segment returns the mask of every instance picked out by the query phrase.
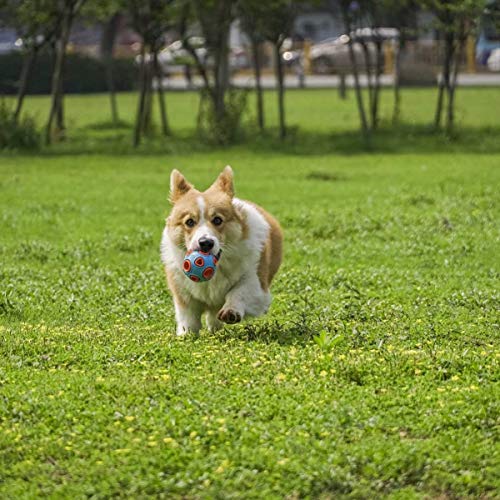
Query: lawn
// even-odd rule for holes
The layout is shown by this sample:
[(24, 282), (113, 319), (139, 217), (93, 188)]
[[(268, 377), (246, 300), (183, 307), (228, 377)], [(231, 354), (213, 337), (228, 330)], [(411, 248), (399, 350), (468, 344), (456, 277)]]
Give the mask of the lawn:
[[(414, 89), (403, 94), (403, 124), (392, 130), (385, 121), (368, 149), (359, 143), (353, 95), (341, 102), (333, 91), (289, 92), (287, 99), (291, 136), (283, 146), (276, 138), (275, 95), (267, 93), (271, 139), (248, 132), (235, 147), (215, 148), (193, 138), (197, 97), (192, 93), (168, 95), (174, 138), (164, 142), (153, 138), (133, 151), (130, 127), (108, 128), (107, 96), (75, 96), (67, 99), (68, 141), (36, 154), (4, 153), (0, 159), (0, 498), (166, 497), (199, 498), (429, 498), (497, 497), (499, 490), (499, 235), (500, 93), (497, 89), (458, 90), (458, 136), (451, 140), (425, 128), (432, 117), (435, 91)], [(274, 303), (268, 316), (211, 334), (175, 338), (173, 310), (159, 259), (159, 240), (168, 208), (168, 172), (177, 167), (197, 186), (206, 188), (225, 164), (234, 166), (237, 194), (263, 205), (282, 222), (286, 241), (284, 264), (273, 287)], [(27, 99), (27, 107), (42, 123), (49, 102), (44, 97)], [(135, 108), (135, 95), (120, 95), (121, 117), (130, 124)], [(383, 120), (390, 116), (390, 92), (383, 94)]]

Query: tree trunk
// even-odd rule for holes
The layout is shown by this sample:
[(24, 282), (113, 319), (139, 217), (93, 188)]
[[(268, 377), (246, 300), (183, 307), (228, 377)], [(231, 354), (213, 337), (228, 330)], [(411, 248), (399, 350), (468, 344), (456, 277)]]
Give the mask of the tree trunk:
[(66, 48), (68, 42), (72, 20), (72, 12), (67, 12), (64, 17), (59, 35), (56, 41), (56, 59), (52, 79), (51, 104), (48, 121), (46, 127), (46, 144), (50, 144), (52, 139), (52, 129), (54, 118), (58, 117), (58, 127), (61, 123), (62, 95), (62, 79)]
[(152, 131), (153, 116), (152, 113), (152, 100), (153, 96), (152, 92), (153, 70), (153, 63), (151, 57), (151, 52), (149, 52), (149, 59), (146, 63), (146, 69), (145, 96), (143, 112), (142, 123), (142, 129), (145, 135), (150, 135)]
[(284, 95), (284, 82), (283, 67), (281, 57), (281, 43), (275, 43), (275, 59), (276, 75), (278, 86), (278, 99), (279, 119), (280, 139), (283, 140), (286, 136), (285, 116)]
[[(362, 135), (366, 144), (369, 144), (370, 132), (366, 116), (360, 84), (358, 70), (352, 40), (349, 36), (348, 49), (354, 80), (355, 92), (358, 110), (360, 118)], [(350, 19), (350, 14), (345, 2), (341, 2), (341, 12), (346, 33), (352, 33), (352, 27)]]
[(445, 41), (445, 54), (443, 62), (443, 73), (441, 77), (441, 81), (439, 82), (438, 99), (436, 109), (434, 124), (435, 128), (437, 129), (441, 127), (442, 116), (444, 96), (445, 89), (449, 95), (451, 66), (453, 57), (454, 47), (454, 34), (450, 32), (446, 34)]
[(162, 77), (163, 77), (161, 67), (158, 61), (158, 52), (155, 50), (153, 54), (153, 59), (154, 73), (157, 79), (157, 91), (160, 110), (160, 114), (162, 127), (162, 132), (164, 136), (170, 135), (170, 131), (169, 127), (167, 114), (165, 101), (164, 97)]
[(261, 80), (260, 56), (259, 51), (259, 43), (253, 38), (251, 42), (252, 46), (253, 60), (256, 86), (257, 108), (257, 119), (259, 128), (262, 132), (264, 129), (264, 117), (263, 94)]
[(465, 44), (467, 35), (462, 30), (458, 37), (459, 42), (458, 50), (455, 51), (455, 58), (452, 77), (451, 76), (450, 85), (448, 91), (447, 116), (446, 129), (447, 133), (451, 133), (453, 131), (455, 114), (454, 111), (455, 101), (455, 97), (458, 73), (461, 62), (464, 52)]
[(14, 113), (14, 120), (17, 122), (19, 118), (22, 108), (27, 89), (28, 84), (32, 69), (34, 65), (37, 56), (38, 48), (34, 46), (28, 53), (25, 57), (21, 74), (20, 79), (20, 84), (18, 92), (17, 99), (16, 107)]
[(229, 84), (229, 56), (228, 39), (229, 31), (227, 30), (221, 37), (220, 42), (215, 59), (214, 78), (215, 82), (214, 89), (214, 105), (216, 121), (219, 125), (224, 119), (226, 114), (225, 101), (225, 97)]
[(375, 81), (372, 94), (371, 119), (373, 130), (377, 129), (379, 120), (378, 113), (379, 109), (380, 91), (380, 82), (382, 67), (382, 43), (379, 39), (376, 44)]
[[(63, 77), (60, 78), (58, 93), (57, 98), (56, 126), (58, 134), (58, 139), (65, 139), (65, 123), (64, 116), (65, 118), (64, 111), (64, 94), (63, 81)], [(64, 74), (64, 65), (63, 67), (63, 76)]]
[(101, 56), (104, 65), (106, 84), (109, 92), (112, 121), (115, 126), (119, 121), (119, 117), (115, 89), (113, 70), (113, 51), (119, 25), (120, 17), (120, 13), (115, 13), (105, 24), (102, 34), (100, 50)]
[(438, 91), (438, 96), (435, 114), (434, 123), (434, 128), (439, 129), (441, 125), (442, 110), (443, 106), (444, 92), (444, 83), (442, 80), (439, 82)]
[(143, 42), (141, 48), (141, 52), (140, 56), (141, 58), (139, 76), (139, 95), (138, 106), (134, 131), (133, 143), (134, 147), (139, 146), (143, 130), (143, 126), (142, 125), (144, 112), (145, 102), (146, 84), (147, 86), (146, 79), (147, 75), (146, 74), (145, 47)]
[(394, 84), (393, 88), (394, 92), (394, 102), (392, 120), (393, 124), (395, 124), (399, 121), (400, 117), (401, 96), (400, 91), (401, 64), (402, 42), (400, 39), (396, 46), (396, 50), (394, 68)]
[(366, 143), (369, 141), (369, 129), (365, 111), (361, 89), (359, 79), (359, 77), (356, 60), (352, 42), (353, 41), (349, 40), (348, 45), (349, 55), (351, 62), (355, 86), (355, 91), (359, 115), (360, 117), (362, 133)]
[[(372, 72), (371, 58), (370, 56), (367, 44), (364, 42), (360, 42), (363, 52), (365, 64), (365, 68), (367, 80), (368, 98), (368, 108), (370, 112), (370, 119), (371, 117), (371, 112), (373, 107), (373, 103), (374, 95), (373, 97), (374, 89), (373, 91)], [(372, 124), (373, 127), (373, 121)]]

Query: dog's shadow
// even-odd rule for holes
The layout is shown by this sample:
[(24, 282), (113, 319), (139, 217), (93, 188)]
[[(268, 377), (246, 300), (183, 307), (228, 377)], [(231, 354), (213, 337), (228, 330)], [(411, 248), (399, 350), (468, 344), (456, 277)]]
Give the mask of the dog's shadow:
[(276, 319), (266, 320), (253, 319), (238, 325), (228, 326), (214, 333), (208, 333), (213, 340), (221, 343), (238, 342), (246, 342), (268, 344), (292, 345), (303, 346), (313, 341), (313, 338), (318, 332), (301, 319), (284, 322), (279, 321)]

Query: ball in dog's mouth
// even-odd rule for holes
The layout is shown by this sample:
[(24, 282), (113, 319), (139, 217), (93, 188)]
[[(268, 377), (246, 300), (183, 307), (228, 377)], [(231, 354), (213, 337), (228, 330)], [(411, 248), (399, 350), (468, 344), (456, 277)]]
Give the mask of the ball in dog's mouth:
[(183, 263), (183, 269), (184, 273), (191, 281), (199, 283), (200, 282), (205, 282), (211, 280), (215, 274), (217, 266), (221, 254), (221, 250), (217, 255), (200, 251), (191, 251), (186, 254)]

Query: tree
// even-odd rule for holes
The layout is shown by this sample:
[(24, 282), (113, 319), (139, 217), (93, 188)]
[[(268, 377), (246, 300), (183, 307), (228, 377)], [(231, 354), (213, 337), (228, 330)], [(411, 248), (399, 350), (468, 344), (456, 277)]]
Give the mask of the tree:
[(417, 0), (384, 0), (384, 6), (387, 13), (387, 17), (388, 25), (393, 26), (398, 29), (399, 35), (395, 43), (394, 74), (394, 82), (393, 87), (394, 101), (392, 119), (393, 125), (399, 121), (401, 105), (401, 93), (400, 89), (401, 73), (401, 59), (408, 39), (416, 34), (416, 22)]
[(260, 27), (260, 22), (263, 18), (262, 8), (265, 4), (260, 0), (240, 0), (237, 5), (237, 13), (240, 24), (250, 41), (252, 53), (252, 60), (254, 71), (256, 85), (257, 103), (257, 120), (259, 128), (262, 132), (265, 123), (264, 116), (263, 91), (261, 83), (261, 70), (260, 49), (261, 45), (264, 40)]
[[(63, 100), (64, 95), (63, 86), (63, 74), (66, 51), (71, 29), (74, 19), (86, 0), (54, 0), (54, 4), (57, 9), (58, 16), (57, 29), (54, 38), (55, 60), (54, 68), (52, 77), (51, 96), (51, 104), (46, 129), (46, 143), (51, 144), (53, 135), (59, 138), (64, 133)], [(55, 130), (54, 127), (54, 119), (57, 118)]]
[(454, 120), (455, 94), (459, 67), (463, 56), (466, 40), (475, 28), (480, 15), (484, 10), (487, 3), (483, 0), (421, 0), (422, 5), (434, 14), (437, 28), (443, 38), (444, 46), (444, 53), (442, 65), (442, 74), (438, 82), (438, 96), (434, 121), (435, 128), (441, 128), (445, 97), (446, 97), (446, 121), (445, 128), (448, 133), (454, 129)]
[(126, 0), (133, 26), (142, 39), (140, 58), (140, 78), (138, 107), (134, 132), (134, 146), (139, 146), (142, 135), (150, 130), (152, 109), (152, 89), (153, 77), (157, 78), (157, 89), (163, 135), (167, 136), (170, 133), (162, 84), (162, 72), (158, 60), (158, 54), (164, 43), (164, 33), (173, 23), (173, 0)]
[[(202, 79), (204, 90), (201, 98), (200, 111), (203, 107), (203, 101), (207, 98), (210, 102), (209, 114), (213, 114), (213, 124), (216, 129), (212, 135), (219, 142), (227, 142), (235, 131), (228, 130), (232, 123), (229, 116), (227, 97), (230, 86), (229, 47), (229, 33), (231, 24), (235, 17), (235, 0), (185, 0), (181, 14), (180, 31), (184, 48), (189, 52)], [(189, 26), (194, 20), (203, 35), (206, 55), (202, 56), (191, 42)], [(199, 114), (199, 124), (201, 121), (201, 114)]]
[(32, 70), (41, 49), (52, 42), (58, 30), (61, 19), (53, 0), (6, 0), (2, 6), (2, 18), (15, 28), (22, 41), (23, 64), (19, 81), (19, 86), (13, 120), (17, 121), (20, 116)]
[[(332, 11), (339, 7), (346, 31), (349, 54), (355, 86), (356, 99), (363, 136), (367, 142), (372, 131), (378, 127), (379, 119), (379, 108), (381, 84), (381, 77), (383, 69), (383, 53), (384, 43), (391, 42), (396, 46), (396, 56), (394, 72), (394, 103), (393, 120), (396, 121), (399, 115), (400, 101), (400, 63), (402, 43), (414, 20), (415, 6), (415, 0), (341, 0), (337, 2), (329, 2)], [(368, 104), (366, 108), (360, 85), (359, 70), (361, 62), (357, 56), (359, 52), (356, 48), (360, 48), (363, 57), (367, 80)]]
[(116, 98), (114, 72), (114, 58), (113, 56), (115, 43), (122, 18), (122, 3), (118, 0), (101, 0), (87, 3), (82, 10), (82, 16), (88, 19), (99, 22), (102, 26), (102, 31), (99, 49), (99, 55), (104, 67), (106, 85), (109, 93), (112, 123), (116, 126), (119, 122), (119, 118), (118, 107)]
[(273, 44), (274, 50), (274, 56), (275, 70), (278, 87), (278, 98), (279, 120), (280, 138), (284, 139), (286, 135), (285, 114), (284, 96), (285, 92), (284, 85), (284, 78), (283, 61), (281, 51), (282, 45), (286, 38), (291, 33), (296, 13), (296, 6), (289, 0), (269, 0), (262, 3), (258, 20), (262, 35)]
[(369, 142), (370, 130), (366, 115), (366, 113), (359, 79), (358, 66), (354, 49), (354, 42), (351, 33), (352, 33), (356, 22), (360, 19), (362, 10), (361, 10), (359, 2), (353, 2), (350, 0), (340, 0), (339, 3), (341, 14), (348, 39), (348, 48), (354, 80), (356, 100), (359, 114), (362, 132), (365, 142)]

